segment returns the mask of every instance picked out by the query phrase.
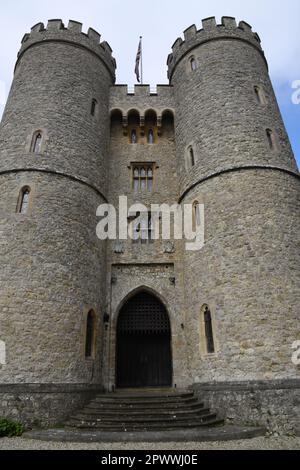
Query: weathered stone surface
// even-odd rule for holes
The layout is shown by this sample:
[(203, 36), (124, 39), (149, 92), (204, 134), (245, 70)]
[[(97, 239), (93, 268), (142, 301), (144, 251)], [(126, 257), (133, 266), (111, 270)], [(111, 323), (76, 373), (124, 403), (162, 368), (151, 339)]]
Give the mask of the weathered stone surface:
[[(247, 23), (224, 17), (221, 26), (212, 18), (204, 20), (202, 31), (193, 26), (185, 31), (185, 40), (177, 39), (168, 60), (170, 84), (151, 91), (149, 85), (137, 86), (129, 94), (126, 86), (114, 84), (115, 63), (109, 45), (92, 29), (83, 35), (80, 23), (72, 21), (66, 29), (60, 20), (50, 21), (46, 29), (41, 22), (24, 36), (13, 83), (0, 128), (0, 340), (5, 342), (6, 364), (0, 365), (1, 384), (25, 385), (23, 391), (0, 391), (0, 414), (30, 421), (30, 412), (34, 422), (53, 423), (74, 407), (81, 406), (87, 393), (67, 393), (61, 401), (51, 384), (83, 384), (113, 390), (116, 382), (116, 330), (119, 311), (126, 300), (143, 288), (155, 295), (166, 305), (171, 321), (174, 387), (182, 388), (203, 383), (291, 380), (299, 378), (299, 366), (292, 363), (292, 345), (299, 337), (299, 242), (300, 224), (299, 175), (270, 80), (259, 38)], [(96, 237), (96, 208), (106, 201), (118, 207), (119, 195), (128, 196), (128, 205), (138, 202), (145, 204), (203, 203), (205, 207), (205, 247), (199, 252), (186, 252), (184, 243), (174, 239), (146, 244), (125, 241), (104, 243)], [(298, 413), (297, 389), (284, 389), (278, 383), (278, 389), (247, 391), (210, 390), (213, 407), (227, 408), (229, 417), (288, 431), (296, 426), (292, 413)], [(152, 191), (133, 192), (132, 172), (134, 163), (152, 165), (154, 173)], [(95, 356), (85, 359), (86, 315), (91, 308), (96, 314)], [(202, 313), (203, 305), (208, 305), (212, 315), (216, 354), (207, 354)], [(26, 215), (16, 213), (20, 189), (31, 187), (30, 207)], [(130, 144), (131, 110), (137, 113), (138, 143)], [(32, 136), (37, 130), (44, 134), (40, 154), (32, 153)], [(25, 388), (29, 383), (49, 385), (50, 389), (44, 395)], [(155, 116), (153, 145), (146, 142), (150, 115)], [(189, 170), (187, 160), (190, 145), (194, 149), (195, 164)], [(271, 150), (266, 133), (267, 128), (274, 132), (274, 145)], [(259, 86), (263, 99), (259, 103), (254, 88)], [(196, 70), (191, 69), (191, 57), (195, 60)], [(97, 102), (92, 116), (92, 100)]]
[(280, 435), (289, 434), (294, 435), (299, 427), (300, 405), (300, 381), (299, 380), (265, 381), (231, 382), (200, 384), (195, 385), (194, 388), (196, 395), (207, 404), (217, 410), (220, 415), (225, 417), (228, 424), (240, 424), (254, 426), (260, 425), (265, 427), (270, 433)]
[(114, 432), (80, 431), (57, 429), (42, 430), (29, 432), (23, 435), (27, 439), (35, 439), (43, 441), (64, 442), (108, 442), (178, 442), (214, 442), (218, 441), (222, 442), (240, 439), (250, 439), (265, 435), (266, 430), (263, 428), (228, 426), (227, 427), (215, 428), (200, 430), (187, 430), (152, 432), (132, 432), (120, 433)]
[(53, 426), (64, 421), (74, 410), (81, 408), (98, 393), (102, 390), (97, 386), (93, 386), (73, 384), (75, 385), (60, 383), (62, 384), (24, 384), (4, 385), (0, 384), (0, 416), (23, 422), (27, 428), (36, 427), (46, 427)]

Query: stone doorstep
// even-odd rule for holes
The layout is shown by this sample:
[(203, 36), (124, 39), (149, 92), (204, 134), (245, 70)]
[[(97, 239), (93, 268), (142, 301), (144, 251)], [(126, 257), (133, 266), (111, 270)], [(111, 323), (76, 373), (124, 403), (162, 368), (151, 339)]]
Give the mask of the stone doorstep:
[(153, 432), (149, 431), (129, 432), (122, 432), (84, 431), (61, 429), (36, 430), (27, 432), (23, 436), (24, 439), (30, 439), (43, 441), (87, 443), (92, 442), (105, 442), (109, 443), (118, 442), (209, 442), (242, 440), (265, 436), (267, 431), (262, 427), (242, 427), (226, 425), (218, 428), (202, 429), (177, 430), (171, 431), (161, 431)]

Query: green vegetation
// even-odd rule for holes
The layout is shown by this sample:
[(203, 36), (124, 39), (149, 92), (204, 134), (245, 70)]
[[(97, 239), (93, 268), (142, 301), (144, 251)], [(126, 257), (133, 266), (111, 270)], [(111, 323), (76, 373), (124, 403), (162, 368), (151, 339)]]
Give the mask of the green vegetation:
[(0, 438), (3, 437), (12, 437), (21, 436), (25, 430), (25, 428), (21, 423), (15, 422), (9, 420), (4, 418), (0, 418)]

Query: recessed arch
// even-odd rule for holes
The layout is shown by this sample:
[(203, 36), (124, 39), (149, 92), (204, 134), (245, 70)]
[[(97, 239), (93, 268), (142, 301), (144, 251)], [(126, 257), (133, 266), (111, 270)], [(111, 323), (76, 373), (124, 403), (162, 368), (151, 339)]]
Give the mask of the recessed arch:
[(124, 114), (122, 110), (118, 108), (115, 108), (111, 110), (110, 115), (111, 122), (118, 122), (122, 123), (123, 118), (123, 114)]
[(164, 111), (163, 109), (162, 116), (162, 120), (167, 119), (171, 120), (174, 124), (174, 117), (175, 115), (174, 110), (170, 109), (165, 109)]
[(170, 320), (172, 320), (172, 315), (170, 306), (167, 300), (160, 292), (145, 284), (142, 284), (137, 287), (129, 291), (121, 301), (118, 306), (116, 310), (115, 318), (115, 322), (117, 322), (118, 318), (118, 316), (123, 306), (129, 299), (137, 294), (137, 293), (142, 292), (147, 292), (158, 298), (167, 310), (170, 317)]
[(136, 109), (132, 109), (128, 111), (127, 115), (128, 125), (131, 126), (140, 126), (140, 112)]
[(153, 109), (148, 109), (145, 113), (145, 125), (148, 126), (157, 126), (157, 112)]
[(116, 108), (116, 109), (111, 110), (110, 114), (110, 118), (111, 134), (118, 134), (120, 131), (121, 133), (123, 122), (123, 113), (121, 109)]
[(131, 109), (127, 114), (128, 128), (129, 142), (132, 144), (136, 144), (139, 142), (140, 134), (140, 115), (139, 111), (135, 109)]
[(126, 296), (119, 308), (116, 320), (116, 379), (117, 387), (121, 388), (152, 387), (171, 386), (172, 380), (171, 324), (169, 314), (166, 306), (157, 294), (148, 288), (140, 287)]
[(163, 133), (164, 133), (171, 137), (174, 135), (174, 123), (175, 119), (174, 115), (174, 111), (170, 109), (165, 109), (162, 113), (162, 127)]

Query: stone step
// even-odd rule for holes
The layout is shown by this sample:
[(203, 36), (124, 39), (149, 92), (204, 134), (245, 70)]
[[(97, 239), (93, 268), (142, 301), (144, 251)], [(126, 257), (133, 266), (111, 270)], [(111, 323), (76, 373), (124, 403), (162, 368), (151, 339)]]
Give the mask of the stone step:
[(84, 409), (88, 411), (94, 412), (98, 412), (105, 411), (119, 413), (136, 411), (137, 412), (157, 412), (162, 411), (171, 412), (180, 410), (185, 411), (196, 411), (204, 408), (204, 404), (196, 401), (195, 403), (185, 404), (174, 404), (174, 403), (162, 405), (154, 404), (143, 405), (123, 404), (111, 404), (107, 405), (102, 403), (91, 403), (87, 405)]
[(147, 418), (143, 416), (135, 417), (126, 417), (126, 419), (118, 416), (96, 417), (89, 417), (77, 415), (70, 418), (69, 423), (71, 422), (75, 424), (78, 423), (86, 423), (113, 424), (140, 424), (138, 423), (149, 424), (158, 423), (162, 425), (172, 423), (179, 423), (183, 424), (192, 421), (202, 421), (200, 422), (208, 421), (217, 417), (216, 413), (207, 413), (202, 415), (182, 416), (179, 417), (175, 416), (163, 416), (149, 417)]
[(223, 420), (216, 418), (212, 418), (205, 420), (196, 420), (183, 422), (175, 420), (169, 423), (165, 422), (166, 423), (142, 423), (144, 422), (139, 423), (135, 422), (129, 423), (91, 423), (87, 422), (77, 423), (72, 422), (66, 423), (66, 427), (72, 429), (101, 430), (110, 432), (125, 431), (155, 431), (166, 431), (176, 429), (195, 429), (199, 427), (203, 427), (220, 426), (224, 424)]
[(34, 439), (44, 441), (61, 442), (92, 443), (125, 443), (129, 442), (133, 443), (142, 442), (156, 443), (169, 442), (217, 442), (233, 440), (250, 439), (266, 435), (266, 428), (261, 428), (249, 427), (226, 425), (228, 426), (220, 426), (210, 427), (204, 426), (196, 428), (190, 428), (166, 430), (136, 431), (126, 431), (118, 429), (115, 431), (92, 429), (88, 430), (79, 429), (69, 429), (65, 428), (59, 429), (36, 430), (25, 433), (23, 437), (27, 439)]
[(137, 409), (122, 410), (117, 412), (117, 414), (115, 410), (109, 410), (101, 409), (99, 410), (86, 408), (74, 416), (82, 418), (97, 417), (97, 418), (104, 417), (113, 417), (117, 415), (119, 417), (128, 417), (132, 418), (139, 417), (143, 417), (145, 418), (158, 416), (163, 418), (164, 417), (175, 416), (179, 417), (184, 416), (190, 417), (195, 415), (196, 416), (209, 413), (209, 408), (205, 408), (201, 405), (198, 409), (184, 409), (180, 408), (176, 410), (174, 409), (168, 410), (164, 409), (146, 410), (135, 410)]
[(121, 392), (97, 396), (86, 406), (70, 417), (66, 424), (68, 428), (91, 430), (96, 430), (104, 432), (112, 432), (145, 431), (149, 430), (158, 432), (163, 431), (219, 426), (224, 424), (220, 418), (195, 397), (193, 392), (188, 391), (180, 393), (160, 390), (159, 392), (147, 391), (143, 391)]
[(140, 399), (135, 398), (131, 399), (130, 398), (114, 400), (110, 398), (105, 398), (101, 399), (98, 397), (91, 401), (90, 405), (97, 405), (99, 404), (103, 406), (113, 404), (113, 406), (131, 405), (132, 406), (145, 406), (150, 405), (165, 406), (173, 404), (178, 406), (185, 405), (194, 404), (198, 402), (197, 397), (192, 396), (188, 398), (160, 398), (155, 399), (151, 398), (147, 399), (144, 397)]
[(177, 420), (178, 421), (188, 421), (192, 419), (204, 419), (207, 417), (216, 417), (216, 414), (207, 410), (201, 414), (192, 414), (174, 415), (170, 414), (164, 415), (124, 415), (116, 415), (112, 414), (108, 415), (87, 415), (83, 413), (79, 413), (69, 419), (77, 421), (110, 422), (168, 422)]
[(169, 397), (178, 398), (191, 396), (195, 395), (193, 390), (187, 390), (177, 391), (170, 389), (164, 390), (166, 389), (136, 389), (134, 390), (119, 390), (116, 392), (106, 393), (102, 393), (96, 396), (100, 398), (109, 398), (113, 399), (126, 398), (139, 398), (143, 397), (150, 398), (158, 398)]

